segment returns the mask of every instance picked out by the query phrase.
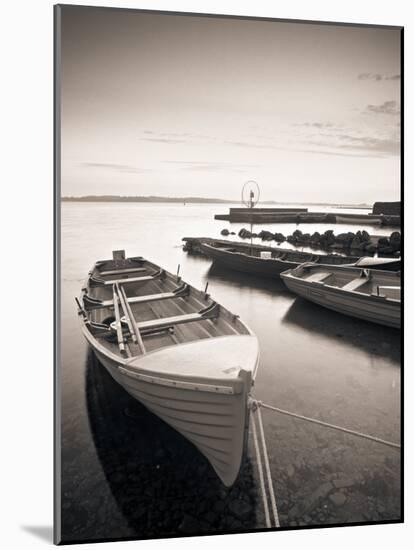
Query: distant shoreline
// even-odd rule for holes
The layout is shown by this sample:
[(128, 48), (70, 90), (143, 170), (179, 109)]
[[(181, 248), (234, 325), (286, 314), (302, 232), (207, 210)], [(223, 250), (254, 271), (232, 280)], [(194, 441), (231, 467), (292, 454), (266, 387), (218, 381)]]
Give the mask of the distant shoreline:
[[(110, 195), (96, 196), (88, 195), (90, 196), (72, 197), (62, 197), (61, 202), (109, 202), (136, 203), (171, 203), (180, 204), (184, 203), (189, 204), (239, 204), (241, 200), (231, 200), (214, 198), (192, 197), (169, 197), (147, 196), (114, 196)], [(323, 202), (305, 202), (261, 201), (260, 205), (294, 205), (298, 204), (317, 205), (330, 206), (340, 208), (372, 209), (372, 204), (346, 204)]]

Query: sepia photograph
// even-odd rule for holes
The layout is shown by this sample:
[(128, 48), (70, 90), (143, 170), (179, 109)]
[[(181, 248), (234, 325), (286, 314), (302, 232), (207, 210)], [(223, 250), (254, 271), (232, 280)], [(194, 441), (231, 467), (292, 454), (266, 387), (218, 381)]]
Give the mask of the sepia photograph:
[(65, 544), (259, 532), (300, 529), (403, 522), (402, 405), (403, 151), (403, 27), (63, 5), (54, 6), (55, 60), (55, 179), (56, 297), (55, 431), (55, 543)]

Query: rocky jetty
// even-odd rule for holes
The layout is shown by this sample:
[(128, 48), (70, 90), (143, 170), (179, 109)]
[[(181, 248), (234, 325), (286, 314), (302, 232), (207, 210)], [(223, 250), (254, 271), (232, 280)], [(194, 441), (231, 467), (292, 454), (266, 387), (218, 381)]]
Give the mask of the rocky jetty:
[(339, 233), (335, 235), (333, 230), (328, 230), (323, 233), (316, 232), (312, 233), (305, 233), (298, 229), (294, 231), (291, 235), (286, 236), (281, 233), (273, 233), (264, 229), (258, 233), (251, 233), (248, 229), (242, 228), (237, 235), (242, 239), (259, 238), (264, 241), (275, 241), (279, 243), (286, 241), (295, 246), (303, 246), (320, 249), (345, 250), (350, 250), (356, 253), (372, 254), (377, 253), (381, 255), (399, 255), (401, 250), (401, 233), (397, 231), (393, 232), (389, 237), (383, 236), (372, 236), (365, 230), (354, 232)]

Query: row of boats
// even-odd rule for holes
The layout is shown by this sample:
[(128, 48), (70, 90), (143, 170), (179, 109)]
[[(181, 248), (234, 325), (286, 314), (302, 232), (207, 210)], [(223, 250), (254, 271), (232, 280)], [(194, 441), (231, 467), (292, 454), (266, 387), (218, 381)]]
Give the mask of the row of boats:
[(218, 240), (200, 239), (198, 244), (200, 252), (217, 263), (231, 269), (256, 275), (281, 279), (291, 291), (304, 298), (330, 309), (365, 320), (396, 328), (400, 327), (400, 295), (401, 281), (400, 274), (401, 262), (400, 258), (384, 258), (343, 256), (336, 254), (323, 255), (279, 248), (264, 247)]
[[(172, 274), (142, 257), (125, 257), (124, 251), (114, 251), (112, 259), (97, 261), (89, 273), (77, 303), (83, 334), (101, 363), (113, 378), (133, 397), (192, 442), (208, 460), (225, 486), (231, 486), (237, 478), (245, 455), (249, 426), (249, 400), (259, 364), (259, 347), (257, 337), (240, 318), (215, 301), (205, 289), (199, 290), (184, 282), (178, 274)], [(396, 327), (400, 324), (400, 278), (398, 261), (394, 259), (358, 259), (345, 264), (342, 256), (306, 257), (282, 249), (260, 250), (230, 242), (206, 240), (197, 244), (206, 255), (235, 269), (251, 272), (260, 268), (261, 275), (281, 277), (289, 289), (311, 300), (341, 312)]]

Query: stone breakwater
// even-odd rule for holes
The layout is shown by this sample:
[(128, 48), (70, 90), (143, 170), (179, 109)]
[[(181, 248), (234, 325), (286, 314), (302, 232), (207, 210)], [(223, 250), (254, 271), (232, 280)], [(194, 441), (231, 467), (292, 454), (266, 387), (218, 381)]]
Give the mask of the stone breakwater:
[[(323, 233), (315, 232), (313, 234), (307, 233), (303, 233), (300, 229), (296, 230), (290, 235), (286, 236), (281, 233), (273, 233), (269, 231), (263, 230), (258, 233), (252, 233), (248, 230), (243, 228), (239, 231), (238, 236), (243, 239), (254, 238), (259, 238), (263, 241), (274, 241), (279, 244), (286, 241), (296, 246), (304, 246), (312, 248), (336, 250), (352, 250), (356, 252), (362, 252), (371, 254), (376, 253), (383, 255), (400, 255), (401, 251), (401, 233), (396, 231), (392, 233), (389, 237), (371, 235), (366, 231), (348, 232), (335, 235), (333, 230), (328, 230)], [(221, 234), (225, 236), (232, 234), (226, 229), (222, 229)]]

